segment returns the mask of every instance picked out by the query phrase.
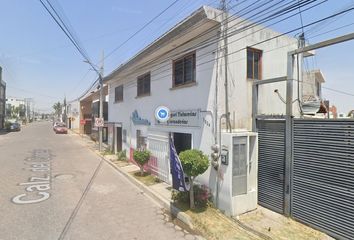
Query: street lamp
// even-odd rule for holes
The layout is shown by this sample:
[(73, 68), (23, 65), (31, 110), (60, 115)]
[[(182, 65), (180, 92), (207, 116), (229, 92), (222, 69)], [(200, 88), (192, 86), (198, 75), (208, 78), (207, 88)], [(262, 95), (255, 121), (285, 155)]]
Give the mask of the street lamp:
[[(101, 70), (98, 70), (98, 67), (87, 60), (83, 61), (87, 63), (92, 67), (92, 69), (98, 74), (99, 80), (100, 91), (99, 100), (99, 118), (102, 119), (103, 119), (103, 60), (100, 68), (99, 69)], [(102, 149), (102, 128), (103, 127), (99, 126), (99, 150), (101, 153)]]

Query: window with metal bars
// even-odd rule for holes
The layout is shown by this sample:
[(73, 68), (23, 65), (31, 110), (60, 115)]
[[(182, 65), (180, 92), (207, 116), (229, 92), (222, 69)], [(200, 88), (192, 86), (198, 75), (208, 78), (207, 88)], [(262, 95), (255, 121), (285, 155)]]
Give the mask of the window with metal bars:
[(151, 83), (150, 78), (150, 73), (148, 73), (138, 77), (137, 84), (137, 95), (138, 97), (141, 96), (149, 95), (150, 93), (150, 85)]
[(178, 59), (173, 62), (173, 87), (175, 87), (195, 82), (196, 80), (196, 59), (194, 51), (192, 54), (189, 54), (179, 59)]

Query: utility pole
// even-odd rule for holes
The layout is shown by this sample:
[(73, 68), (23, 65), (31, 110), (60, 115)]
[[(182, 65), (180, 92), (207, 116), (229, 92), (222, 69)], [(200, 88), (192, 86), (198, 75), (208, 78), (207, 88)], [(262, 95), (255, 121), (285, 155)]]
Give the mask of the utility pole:
[(221, 0), (220, 4), (222, 5), (220, 7), (223, 12), (222, 16), (222, 25), (221, 23), (222, 29), (222, 36), (224, 43), (223, 42), (224, 50), (224, 68), (225, 76), (224, 74), (225, 80), (224, 79), (225, 94), (225, 106), (226, 124), (226, 128), (228, 132), (231, 132), (232, 130), (230, 119), (228, 92), (228, 40), (227, 36), (228, 28), (228, 9), (227, 5), (226, 0)]
[[(101, 66), (99, 70), (99, 84), (100, 88), (99, 105), (99, 118), (103, 119), (103, 84), (104, 66), (104, 53), (102, 50), (102, 55)], [(99, 150), (101, 153), (102, 149), (102, 134), (103, 127), (99, 127)]]
[(63, 121), (66, 125), (67, 123), (67, 108), (66, 110), (67, 106), (66, 101), (66, 95), (64, 98), (64, 105), (63, 103), (64, 107), (64, 112)]
[[(303, 111), (302, 107), (303, 99), (302, 93), (303, 95), (303, 62), (304, 56), (303, 58), (303, 53), (299, 53), (296, 58), (297, 68), (297, 97), (301, 118), (303, 115)], [(305, 35), (303, 31), (299, 36), (298, 41), (298, 48), (302, 48), (305, 47), (306, 42), (305, 41)], [(301, 83), (301, 88), (300, 86)]]

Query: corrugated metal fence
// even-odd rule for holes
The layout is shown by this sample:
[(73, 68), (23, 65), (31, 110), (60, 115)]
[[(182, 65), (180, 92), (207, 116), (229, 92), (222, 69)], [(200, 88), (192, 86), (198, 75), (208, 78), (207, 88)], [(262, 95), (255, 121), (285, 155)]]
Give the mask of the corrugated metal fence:
[(285, 156), (285, 120), (262, 120), (257, 122), (259, 142), (259, 151), (258, 194), (258, 198), (259, 204), (280, 213), (283, 213), (284, 203), (284, 162)]
[(296, 219), (321, 229), (335, 237), (341, 239), (354, 239), (354, 121), (306, 120), (294, 120), (294, 144), (292, 198), (292, 216)]
[[(291, 164), (291, 188), (290, 216), (298, 220), (321, 230), (339, 239), (347, 239), (354, 240), (354, 121), (338, 120), (309, 120), (295, 119), (292, 132), (293, 160)], [(284, 177), (285, 155), (285, 120), (258, 120), (257, 124), (259, 136), (259, 204), (281, 213), (284, 211)]]

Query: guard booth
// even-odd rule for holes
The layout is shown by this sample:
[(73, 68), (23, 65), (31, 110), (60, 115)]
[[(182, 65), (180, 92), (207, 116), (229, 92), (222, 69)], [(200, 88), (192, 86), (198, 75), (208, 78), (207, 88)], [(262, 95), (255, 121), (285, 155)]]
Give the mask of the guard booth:
[(220, 187), (218, 203), (218, 207), (230, 216), (236, 216), (253, 210), (257, 208), (257, 196), (258, 192), (257, 187), (258, 157), (258, 138), (257, 133), (245, 131), (239, 131), (234, 133), (222, 133), (221, 140), (221, 161), (220, 170), (221, 174), (220, 179)]

